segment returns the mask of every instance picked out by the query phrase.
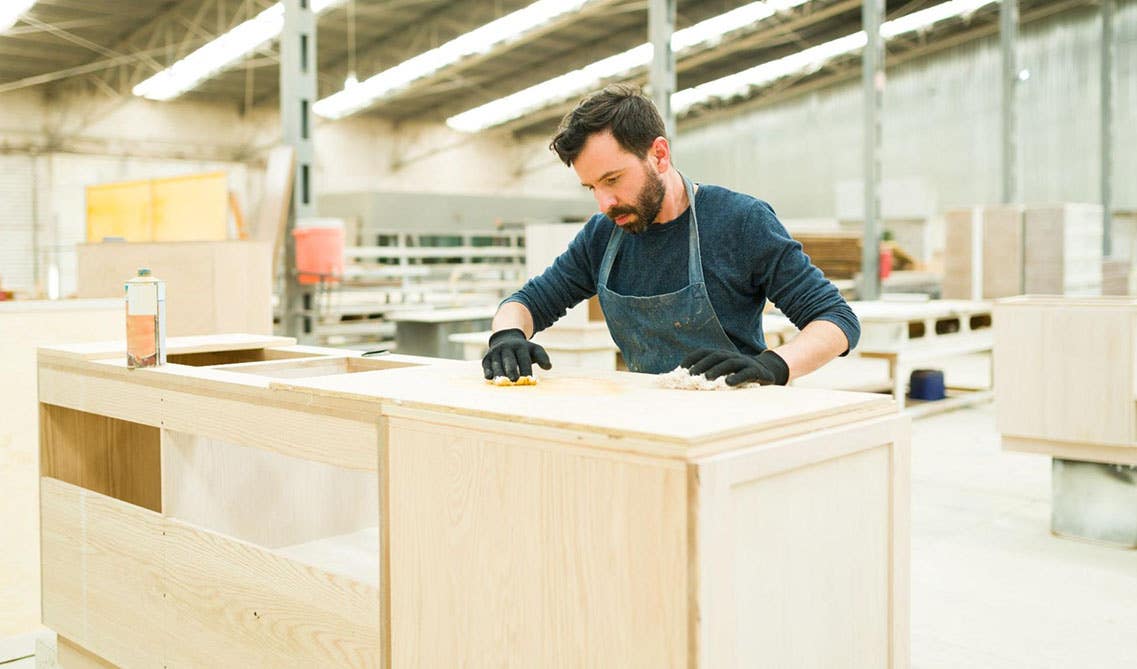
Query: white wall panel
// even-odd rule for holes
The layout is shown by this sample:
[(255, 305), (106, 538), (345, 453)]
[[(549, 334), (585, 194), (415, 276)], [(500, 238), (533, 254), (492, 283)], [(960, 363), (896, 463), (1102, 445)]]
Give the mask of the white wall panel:
[(33, 210), (35, 161), (31, 156), (19, 155), (0, 155), (0, 286), (7, 290), (29, 292), (35, 289), (33, 242), (34, 215)]

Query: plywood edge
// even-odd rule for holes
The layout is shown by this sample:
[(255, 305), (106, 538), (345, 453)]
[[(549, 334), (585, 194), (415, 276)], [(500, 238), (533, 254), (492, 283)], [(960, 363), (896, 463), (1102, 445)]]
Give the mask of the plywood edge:
[[(624, 462), (681, 467), (686, 458), (686, 451), (682, 446), (650, 440), (632, 438), (622, 433), (588, 432), (522, 421), (511, 415), (505, 417), (509, 422), (509, 433), (511, 440), (528, 439), (528, 442), (518, 442), (518, 447), (542, 450), (555, 449), (561, 453), (573, 453), (586, 456), (614, 458)], [(381, 421), (385, 424), (392, 419), (408, 421), (435, 429), (459, 428), (484, 432), (491, 440), (502, 433), (502, 419), (494, 416), (474, 415), (465, 412), (405, 402), (390, 401), (381, 404)]]
[[(290, 346), (297, 344), (295, 338), (238, 333), (237, 334), (172, 337), (167, 339), (167, 352), (173, 355), (262, 348), (272, 348)], [(37, 349), (39, 360), (91, 360), (125, 355), (125, 340), (116, 340), (79, 344), (44, 346)]]
[(1002, 435), (1001, 442), (1003, 451), (1045, 455), (1062, 459), (1113, 464), (1137, 465), (1137, 446), (1116, 446), (1100, 444), (1090, 444), (1049, 440), (1039, 438)]
[[(167, 391), (200, 396), (211, 399), (223, 399), (289, 410), (296, 410), (349, 419), (372, 420), (377, 413), (374, 398), (366, 401), (313, 394), (302, 387), (282, 387), (265, 378), (220, 369), (187, 367), (167, 364), (164, 368), (131, 370), (119, 365), (109, 365), (87, 360), (41, 361), (39, 367), (40, 380), (39, 393), (40, 401), (98, 413), (99, 411), (69, 404), (57, 398), (61, 389), (68, 396), (71, 383), (109, 384), (102, 388), (113, 396), (132, 388), (129, 392), (149, 393), (157, 403), (160, 392)], [(93, 406), (105, 402), (109, 397), (84, 394)]]

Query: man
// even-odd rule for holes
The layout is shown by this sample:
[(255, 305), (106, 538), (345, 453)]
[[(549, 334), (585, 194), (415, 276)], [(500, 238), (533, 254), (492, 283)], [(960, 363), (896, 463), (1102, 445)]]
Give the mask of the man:
[[(486, 379), (504, 376), (514, 381), (531, 373), (534, 362), (546, 370), (552, 366), (545, 349), (528, 340), (579, 302), (597, 294), (609, 329), (630, 371), (662, 374), (680, 366), (713, 380), (724, 375), (728, 386), (749, 382), (784, 385), (854, 348), (861, 327), (849, 306), (786, 231), (767, 202), (713, 185), (696, 186), (675, 169), (661, 117), (651, 101), (633, 88), (617, 84), (587, 98), (564, 118), (551, 146), (565, 164), (575, 169), (582, 185), (592, 192), (602, 212), (592, 217), (566, 250), (548, 269), (502, 303), (493, 320), (489, 350), (482, 362)], [(802, 332), (775, 350), (766, 350), (761, 322), (765, 300), (770, 299)]]

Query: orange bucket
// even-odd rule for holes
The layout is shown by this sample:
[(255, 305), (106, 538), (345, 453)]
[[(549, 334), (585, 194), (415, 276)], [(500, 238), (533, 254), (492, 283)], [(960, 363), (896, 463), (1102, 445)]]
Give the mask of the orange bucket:
[(344, 253), (344, 232), (343, 228), (323, 227), (307, 227), (294, 229), (292, 233), (295, 243), (296, 267), (300, 284), (317, 284), (321, 282), (338, 282), (343, 273)]

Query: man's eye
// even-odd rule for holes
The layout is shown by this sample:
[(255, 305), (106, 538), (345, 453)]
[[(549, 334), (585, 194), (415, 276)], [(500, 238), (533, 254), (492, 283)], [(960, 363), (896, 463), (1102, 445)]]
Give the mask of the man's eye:
[(618, 181), (618, 177), (609, 177), (609, 178), (605, 180), (608, 185), (613, 185)]

